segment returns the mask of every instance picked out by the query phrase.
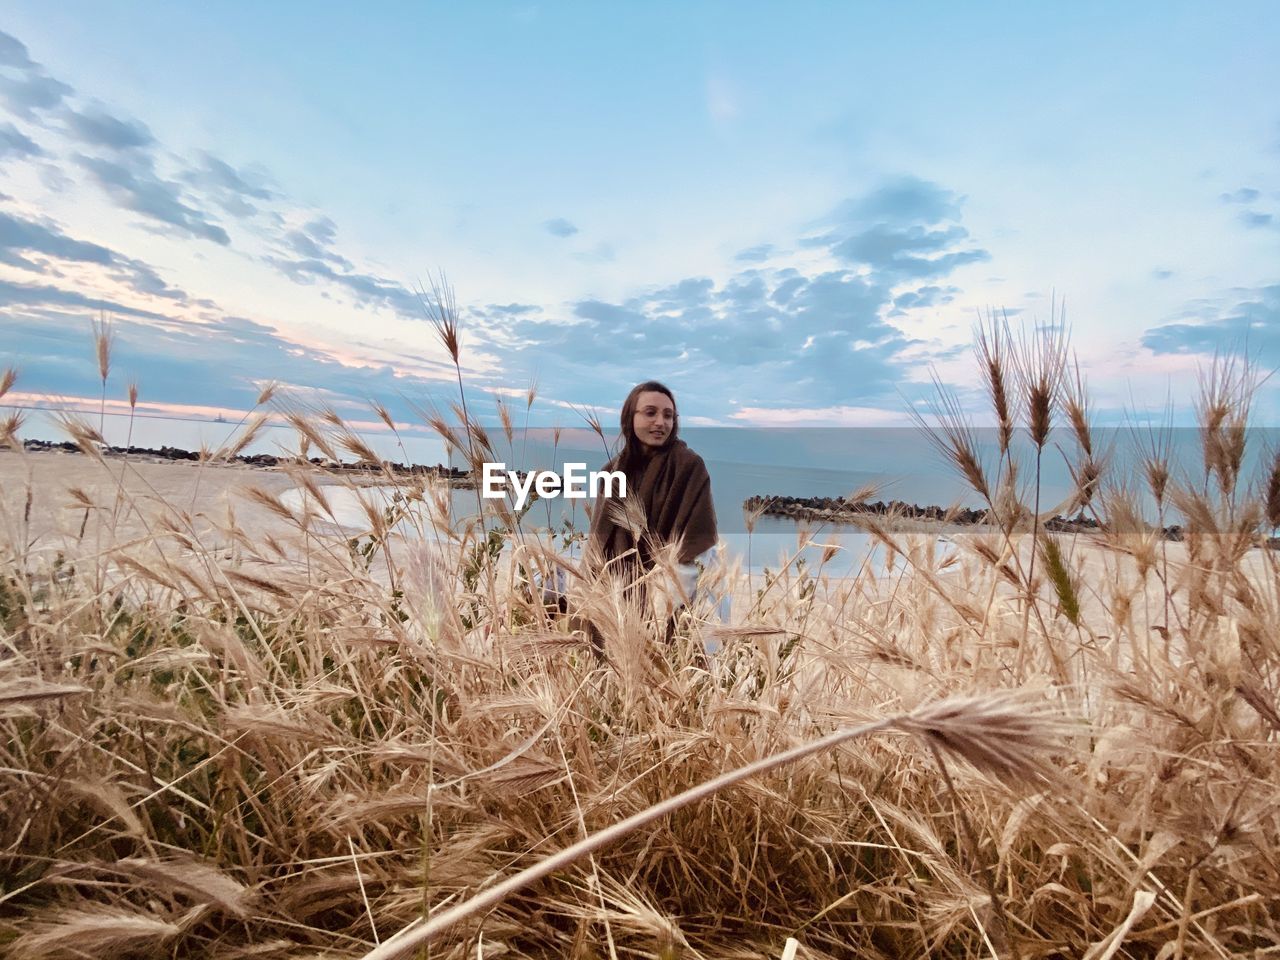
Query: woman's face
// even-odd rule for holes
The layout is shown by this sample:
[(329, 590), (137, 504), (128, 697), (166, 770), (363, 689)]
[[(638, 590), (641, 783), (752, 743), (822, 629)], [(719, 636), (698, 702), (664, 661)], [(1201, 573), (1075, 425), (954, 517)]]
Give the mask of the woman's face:
[(633, 420), (632, 428), (636, 437), (647, 452), (651, 452), (663, 446), (671, 436), (675, 422), (675, 407), (670, 397), (658, 391), (645, 391), (640, 394)]

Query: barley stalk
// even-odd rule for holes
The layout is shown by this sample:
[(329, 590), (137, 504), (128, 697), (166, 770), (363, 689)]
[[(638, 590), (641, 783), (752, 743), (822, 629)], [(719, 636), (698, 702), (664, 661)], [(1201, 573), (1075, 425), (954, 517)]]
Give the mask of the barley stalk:
[(1046, 769), (1046, 756), (1064, 729), (1062, 724), (1029, 707), (1024, 695), (954, 698), (922, 707), (916, 711), (841, 730), (723, 774), (654, 805), (588, 837), (494, 885), (487, 890), (441, 912), (422, 923), (406, 927), (377, 948), (363, 955), (362, 960), (390, 960), (429, 942), (459, 922), (493, 908), (514, 893), (606, 847), (634, 831), (741, 782), (863, 737), (894, 729), (920, 737), (923, 741), (998, 777), (1035, 782)]

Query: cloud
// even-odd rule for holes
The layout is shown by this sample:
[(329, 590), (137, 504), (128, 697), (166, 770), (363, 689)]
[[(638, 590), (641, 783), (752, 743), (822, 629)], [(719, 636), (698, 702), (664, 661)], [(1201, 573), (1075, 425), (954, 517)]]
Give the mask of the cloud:
[[(904, 176), (842, 203), (803, 235), (742, 250), (727, 275), (679, 277), (621, 297), (582, 299), (557, 308), (526, 304), (492, 304), (467, 310), (470, 361), (482, 371), (493, 358), (507, 386), (536, 364), (543, 383), (564, 384), (561, 400), (594, 403), (604, 383), (626, 384), (654, 375), (667, 377), (707, 415), (726, 417), (747, 376), (756, 384), (755, 407), (799, 410), (852, 409), (888, 398), (937, 345), (914, 340), (889, 320), (905, 311), (943, 305), (955, 294), (945, 278), (964, 265), (990, 258), (961, 224), (962, 197), (936, 183)], [(349, 344), (349, 355), (294, 342), (250, 320), (223, 317), (213, 304), (188, 297), (147, 264), (67, 234), (50, 222), (13, 217), (0, 223), (0, 256), (50, 282), (5, 284), (0, 299), (10, 307), (0, 324), (30, 323), (46, 333), (87, 309), (108, 309), (124, 318), (132, 351), (151, 365), (152, 395), (237, 392), (266, 375), (359, 396), (400, 390), (410, 368), (427, 384), (435, 374), (428, 361), (399, 359), (394, 345)], [(145, 123), (119, 117), (110, 105), (86, 105), (29, 58), (25, 47), (0, 35), (0, 94), (16, 113), (58, 109), (55, 130), (79, 141), (73, 162), (118, 205), (164, 233), (230, 244), (224, 224), (245, 219), (245, 242), (264, 241), (259, 257), (290, 281), (416, 320), (424, 317), (418, 294), (402, 283), (352, 263), (339, 246), (337, 226), (326, 217), (287, 208), (283, 191), (262, 171), (207, 153), (176, 167)], [(84, 264), (139, 296), (131, 300), (108, 283), (71, 291), (54, 286), (60, 262)], [(737, 98), (726, 77), (716, 77), (707, 105), (721, 123), (737, 115)], [(615, 258), (612, 246), (593, 241), (572, 244), (573, 256), (597, 263)], [(558, 216), (540, 225), (554, 238), (579, 237), (577, 224)], [(0, 150), (18, 152), (39, 146), (5, 134), (23, 131), (0, 125)], [(196, 324), (164, 314), (175, 303), (206, 322)], [(783, 266), (781, 250), (805, 267)]]
[(967, 237), (967, 232), (959, 227), (932, 230), (914, 225), (906, 227), (877, 223), (860, 232), (830, 244), (831, 249), (840, 259), (854, 263), (865, 263), (874, 267), (892, 266), (905, 259), (938, 252)]
[(479, 316), (494, 317), (499, 316), (522, 317), (528, 317), (540, 312), (542, 308), (536, 305), (528, 304), (510, 303), (505, 305), (493, 304), (473, 309)]
[(909, 426), (913, 422), (905, 412), (862, 406), (833, 405), (819, 408), (768, 408), (749, 406), (740, 407), (731, 415), (731, 419), (762, 427), (811, 426), (883, 427), (892, 426)]
[(82, 112), (68, 109), (64, 115), (68, 129), (74, 138), (89, 146), (106, 148), (117, 151), (126, 151), (149, 147), (157, 142), (149, 129), (142, 122), (122, 120), (97, 104)]
[(892, 284), (940, 278), (965, 265), (991, 260), (988, 251), (968, 245), (969, 232), (958, 223), (963, 199), (939, 185), (913, 177), (901, 177), (860, 198), (848, 199), (819, 224), (829, 229), (823, 234), (803, 238), (800, 242), (803, 248), (825, 248), (837, 259), (852, 266), (864, 266), (884, 282)]
[[(425, 386), (448, 372), (431, 360), (407, 356), (398, 345), (347, 342), (337, 349), (314, 347), (291, 340), (245, 318), (226, 318), (212, 301), (194, 298), (169, 284), (154, 267), (97, 243), (70, 235), (55, 222), (0, 210), (0, 262), (31, 275), (22, 281), (6, 278), (0, 286), (0, 337), (7, 354), (20, 355), (36, 341), (63, 345), (39, 354), (48, 371), (47, 388), (61, 392), (77, 389), (59, 381), (69, 347), (57, 334), (101, 309), (119, 318), (122, 340), (132, 340), (135, 353), (148, 359), (150, 390), (182, 399), (200, 391), (223, 392), (222, 378), (242, 369), (242, 383), (267, 376), (287, 378), (293, 383), (346, 389), (356, 399)], [(229, 244), (230, 236), (220, 221), (225, 216), (255, 220), (246, 234), (264, 240), (271, 255), (262, 257), (295, 282), (332, 284), (365, 305), (390, 307), (405, 317), (423, 318), (417, 294), (398, 282), (358, 270), (336, 249), (337, 227), (329, 217), (275, 207), (285, 196), (260, 167), (235, 165), (209, 152), (186, 162), (169, 157), (146, 123), (121, 116), (111, 105), (76, 101), (72, 87), (47, 75), (21, 42), (0, 32), (0, 104), (75, 146), (69, 158), (85, 182), (100, 187), (117, 206), (140, 215), (144, 225), (167, 234)], [(485, 364), (483, 324), (489, 324), (503, 343), (514, 350), (520, 344), (508, 335), (518, 310), (537, 308), (513, 305), (494, 320), (482, 320), (469, 353), (472, 363)], [(0, 156), (39, 156), (42, 148), (18, 126), (0, 119)], [(58, 165), (44, 164), (39, 175), (62, 179), (53, 189), (75, 188)], [(165, 311), (180, 307), (190, 316), (173, 316)]]
[(73, 92), (73, 88), (41, 72), (31, 71), (16, 79), (0, 74), (0, 97), (12, 113), (25, 119), (32, 119), (37, 112), (50, 111), (61, 106), (65, 98)]
[(0, 261), (38, 272), (43, 272), (43, 268), (23, 258), (17, 251), (46, 254), (60, 259), (108, 265), (116, 262), (116, 255), (107, 248), (96, 244), (70, 238), (50, 223), (40, 223), (28, 220), (0, 211)]
[(165, 320), (165, 316), (155, 312), (141, 309), (106, 298), (90, 296), (75, 291), (65, 290), (49, 285), (19, 283), (0, 279), (0, 306), (49, 307), (76, 307), (155, 320)]
[(67, 96), (74, 91), (71, 87), (48, 76), (40, 65), (31, 59), (25, 45), (9, 34), (0, 31), (0, 68), (15, 71), (17, 77), (0, 73), (0, 97), (14, 114), (27, 119), (32, 118), (37, 111), (47, 111), (59, 107)]
[(795, 270), (780, 272), (781, 282), (776, 286), (770, 295), (770, 301), (775, 304), (782, 305), (790, 303), (796, 295), (807, 283), (806, 279)]
[(671, 309), (686, 309), (706, 303), (715, 285), (713, 279), (706, 277), (686, 278), (674, 285), (656, 291), (652, 296), (652, 300), (662, 308)]
[(638, 310), (597, 300), (585, 300), (577, 303), (574, 312), (576, 316), (602, 325), (616, 332), (620, 332), (630, 326), (640, 328), (647, 324), (648, 318), (646, 314)]
[[(1276, 217), (1271, 213), (1261, 212), (1255, 209), (1242, 209), (1237, 214), (1238, 221), (1249, 229), (1263, 229), (1273, 227), (1276, 223)], [(1220, 194), (1219, 199), (1222, 203), (1232, 205), (1252, 205), (1262, 199), (1263, 194), (1258, 189), (1250, 187), (1242, 187), (1232, 191)]]
[(815, 223), (819, 231), (801, 239), (800, 244), (827, 256), (809, 268), (770, 267), (776, 247), (766, 243), (738, 254), (740, 269), (719, 280), (703, 276), (689, 277), (618, 300), (586, 299), (569, 304), (569, 316), (559, 322), (527, 322), (518, 316), (509, 318), (511, 339), (522, 344), (519, 350), (497, 350), (509, 375), (519, 376), (535, 355), (543, 382), (565, 383), (563, 399), (581, 403), (598, 399), (601, 382), (631, 383), (652, 376), (669, 381), (708, 415), (725, 416), (727, 403), (747, 379), (755, 385), (754, 407), (818, 411), (896, 403), (898, 387), (944, 348), (941, 344), (913, 339), (887, 320), (913, 309), (943, 306), (958, 294), (958, 288), (940, 281), (963, 265), (990, 259), (959, 221), (963, 198), (937, 184), (910, 177), (893, 180), (862, 196), (848, 199)]
[(0, 31), (0, 66), (13, 67), (24, 70), (33, 68), (37, 66), (30, 58), (27, 48), (21, 41), (7, 33)]
[(206, 152), (202, 169), (193, 172), (193, 182), (203, 182), (245, 196), (261, 200), (272, 200), (278, 195), (261, 182), (262, 177), (258, 174), (239, 171), (224, 161)]
[[(574, 325), (523, 327), (518, 331), (534, 341), (541, 366), (563, 367), (559, 382), (584, 385), (571, 399), (584, 401), (599, 391), (580, 371), (591, 368), (594, 380), (617, 371), (620, 379), (642, 379), (656, 370), (683, 371), (697, 381), (686, 391), (701, 397), (702, 408), (723, 407), (725, 392), (750, 376), (773, 401), (794, 403), (883, 396), (900, 375), (891, 358), (912, 342), (878, 317), (886, 302), (884, 292), (848, 271), (836, 270), (809, 277), (778, 276), (763, 272), (740, 272), (718, 287), (708, 278), (688, 278), (676, 284), (617, 303), (594, 299), (573, 304)], [(776, 304), (774, 294), (783, 283), (791, 290), (784, 305)], [(513, 369), (520, 367), (520, 355), (507, 358)]]
[[(183, 290), (173, 287), (158, 274), (150, 265), (138, 260), (117, 255), (117, 260), (108, 274), (114, 279), (125, 284), (136, 293), (164, 298), (184, 303), (188, 302), (189, 297)], [(210, 301), (196, 301), (208, 305)]]
[(1243, 187), (1231, 192), (1225, 192), (1220, 195), (1220, 200), (1225, 203), (1251, 203), (1257, 200), (1260, 196), (1260, 192), (1253, 188)]
[[(62, 132), (90, 154), (114, 154), (118, 159), (78, 154), (73, 159), (120, 205), (178, 232), (227, 246), (231, 237), (213, 216), (201, 209), (206, 200), (236, 217), (251, 217), (259, 211), (252, 201), (266, 202), (279, 197), (258, 171), (238, 169), (212, 154), (204, 153), (199, 164), (180, 175), (190, 193), (185, 195), (182, 184), (161, 177), (155, 168), (159, 143), (144, 121), (123, 118), (101, 103), (75, 108), (64, 103), (75, 91), (71, 86), (47, 75), (41, 65), (31, 60), (24, 45), (12, 36), (0, 32), (0, 71), (0, 97), (12, 113), (28, 120), (37, 120), (36, 113), (57, 110)], [(36, 156), (43, 152), (37, 144), (10, 123), (0, 124), (0, 155)], [(61, 176), (55, 167), (43, 171), (45, 178)]]
[(557, 217), (544, 222), (543, 226), (547, 232), (554, 236), (562, 238), (567, 238), (579, 233), (579, 229), (567, 219), (561, 217)]
[(1226, 350), (1239, 350), (1260, 361), (1264, 367), (1273, 368), (1280, 365), (1280, 282), (1243, 293), (1243, 298), (1232, 304), (1205, 305), (1200, 312), (1205, 316), (1198, 322), (1181, 322), (1162, 325), (1146, 331), (1141, 340), (1142, 345), (1156, 354), (1194, 354), (1211, 356)]
[(413, 411), (406, 392), (419, 399), (446, 384), (453, 371), (424, 362), (413, 367), (347, 359), (325, 347), (301, 342), (252, 319), (213, 313), (203, 323), (138, 309), (123, 303), (46, 286), (0, 282), (0, 335), (6, 354), (22, 366), (22, 386), (31, 392), (58, 395), (94, 395), (99, 387), (88, 324), (91, 314), (103, 309), (112, 315), (116, 342), (113, 355), (114, 376), (137, 378), (147, 399), (239, 409), (252, 406), (265, 379), (300, 385), (305, 391), (321, 387), (333, 403), (366, 409), (369, 396), (383, 400), (398, 420), (411, 419)]
[(168, 285), (149, 264), (125, 256), (101, 245), (73, 238), (64, 233), (58, 225), (48, 220), (29, 220), (0, 210), (0, 262), (32, 272), (46, 275), (55, 272), (50, 264), (29, 259), (28, 255), (37, 254), (63, 261), (96, 265), (105, 268), (104, 274), (111, 279), (124, 284), (137, 293), (185, 302), (188, 298), (184, 292)]
[(315, 259), (330, 259), (334, 256), (304, 230), (290, 230), (283, 236), (288, 248), (306, 258)]
[(265, 172), (253, 169), (240, 170), (223, 160), (207, 152), (202, 155), (200, 164), (184, 172), (181, 177), (189, 186), (201, 192), (231, 215), (242, 218), (251, 217), (259, 212), (259, 205), (250, 201), (267, 202), (280, 198), (280, 194), (270, 186)]
[(935, 229), (918, 225), (904, 226), (878, 223), (843, 238), (832, 238), (827, 245), (835, 256), (846, 263), (866, 265), (876, 272), (895, 282), (943, 276), (962, 265), (990, 260), (990, 256), (984, 249), (947, 250), (968, 237), (968, 232), (957, 225)]
[[(400, 283), (356, 270), (351, 261), (335, 249), (337, 227), (329, 217), (312, 213), (300, 223), (298, 215), (267, 208), (285, 197), (261, 168), (236, 166), (210, 152), (201, 153), (194, 163), (170, 176), (160, 173), (161, 145), (144, 122), (118, 117), (108, 105), (96, 104), (64, 108), (60, 115), (64, 133), (85, 149), (71, 158), (118, 206), (141, 215), (150, 226), (159, 225), (161, 232), (229, 245), (231, 240), (219, 214), (245, 220), (255, 218), (253, 233), (267, 241), (272, 254), (261, 258), (294, 282), (310, 285), (322, 280), (344, 289), (363, 305), (388, 306), (404, 316), (422, 319), (418, 296)], [(19, 70), (18, 78), (0, 76), (21, 112), (56, 107), (73, 89), (44, 75), (42, 68), (28, 57), (25, 46), (10, 36), (0, 33), (0, 65)], [(135, 292), (187, 302), (186, 294), (169, 286), (147, 265), (111, 252), (111, 276), (129, 285)], [(11, 124), (0, 125), (0, 152), (40, 149)], [(26, 258), (13, 246), (6, 251), (10, 264), (44, 273), (48, 266)], [(65, 236), (58, 239), (62, 255), (35, 244), (27, 252), (63, 256), (75, 242)], [(61, 176), (58, 168), (51, 166), (43, 172), (46, 177)], [(56, 240), (50, 236), (42, 242), (52, 244)], [(64, 178), (61, 188), (73, 185)]]
[(735, 260), (739, 262), (754, 263), (760, 263), (769, 259), (774, 254), (774, 246), (768, 243), (764, 243), (759, 245), (744, 249), (735, 256)]
[(27, 157), (44, 155), (42, 148), (33, 140), (20, 131), (11, 122), (0, 123), (0, 158), (11, 156)]
[[(287, 277), (295, 282), (310, 285), (318, 279), (330, 281), (352, 294), (358, 302), (369, 305), (389, 308), (403, 316), (421, 320), (424, 316), (420, 296), (397, 282), (374, 275), (351, 271), (338, 272), (326, 259), (310, 258), (295, 260), (268, 256), (265, 260), (278, 269)], [(345, 260), (338, 258), (340, 263), (347, 264)]]
[(912, 176), (902, 176), (893, 179), (860, 198), (850, 198), (838, 206), (825, 221), (839, 225), (864, 225), (870, 223), (933, 223), (956, 220), (960, 217), (961, 198), (951, 191), (935, 183)]
[(76, 162), (92, 174), (97, 181), (121, 206), (168, 226), (181, 233), (227, 246), (231, 241), (225, 229), (182, 201), (180, 188), (177, 184), (160, 178), (148, 162), (129, 165), (93, 157), (77, 155)]
[(336, 226), (330, 218), (323, 216), (316, 218), (296, 229), (286, 231), (283, 236), (283, 243), (288, 250), (308, 260), (326, 261), (339, 267), (348, 273), (354, 270), (354, 265), (346, 258), (333, 250), (332, 246), (336, 238)]
[(944, 305), (953, 301), (960, 290), (953, 286), (944, 287), (935, 285), (929, 285), (903, 293), (893, 299), (893, 310), (890, 316), (900, 315), (907, 310)]
[[(390, 310), (404, 319), (422, 321), (427, 317), (419, 293), (394, 279), (358, 270), (351, 261), (333, 250), (338, 228), (330, 218), (322, 216), (314, 218), (300, 227), (285, 231), (279, 238), (283, 253), (264, 256), (262, 260), (293, 282), (307, 286), (323, 283), (330, 284), (351, 296), (357, 304)], [(529, 346), (529, 341), (512, 337), (511, 332), (516, 314), (538, 309), (530, 306), (511, 305), (510, 310), (492, 305), (487, 308), (473, 308), (467, 311), (469, 316), (482, 322), (481, 341), (495, 340), (513, 350)], [(473, 351), (472, 358), (489, 362), (493, 357)]]

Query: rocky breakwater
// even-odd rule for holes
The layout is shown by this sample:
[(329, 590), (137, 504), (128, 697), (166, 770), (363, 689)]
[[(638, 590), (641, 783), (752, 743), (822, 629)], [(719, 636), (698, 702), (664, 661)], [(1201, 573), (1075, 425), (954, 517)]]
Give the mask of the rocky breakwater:
[[(744, 510), (799, 521), (858, 525), (870, 518), (884, 518), (892, 522), (913, 521), (961, 527), (991, 526), (989, 511), (962, 507), (947, 508), (931, 505), (924, 506), (898, 501), (853, 501), (843, 497), (800, 497), (780, 496), (753, 496), (744, 501)], [(1103, 528), (1097, 520), (1082, 513), (1072, 517), (1056, 516), (1044, 522), (1045, 529), (1053, 532), (1070, 533), (1100, 532)], [(1182, 541), (1185, 532), (1180, 525), (1163, 527), (1163, 536), (1170, 541)], [(1018, 524), (1025, 528), (1029, 525), (1030, 515), (1028, 511)], [(1273, 547), (1280, 546), (1280, 540), (1273, 539), (1267, 543)]]
[[(798, 521), (858, 525), (873, 517), (885, 518), (891, 522), (908, 521), (960, 527), (983, 527), (992, 525), (988, 511), (969, 508), (946, 508), (932, 505), (924, 506), (898, 501), (853, 501), (843, 497), (760, 496), (756, 495), (743, 502), (744, 510)], [(1073, 517), (1055, 516), (1044, 522), (1047, 531), (1062, 533), (1098, 533), (1106, 530), (1098, 520), (1081, 513)], [(1163, 527), (1161, 533), (1164, 539), (1173, 542), (1182, 542), (1187, 534), (1183, 526), (1176, 524)], [(1280, 537), (1260, 535), (1257, 545), (1280, 551)], [(1030, 512), (1019, 519), (1019, 529), (1029, 530)]]
[[(389, 473), (398, 477), (413, 477), (432, 476), (445, 479), (458, 486), (469, 486), (472, 482), (469, 472), (441, 464), (432, 465), (404, 464), (388, 461), (375, 462), (367, 461), (344, 462), (317, 458), (278, 457), (270, 454), (254, 454), (219, 459), (217, 463), (228, 463), (260, 468), (273, 468), (288, 464), (306, 464), (330, 472), (381, 476)], [(102, 454), (111, 457), (137, 457), (160, 461), (200, 461), (202, 453), (169, 446), (156, 448), (108, 446), (102, 448)], [(76, 444), (66, 441), (25, 440), (22, 445), (26, 451), (81, 453), (80, 449)]]

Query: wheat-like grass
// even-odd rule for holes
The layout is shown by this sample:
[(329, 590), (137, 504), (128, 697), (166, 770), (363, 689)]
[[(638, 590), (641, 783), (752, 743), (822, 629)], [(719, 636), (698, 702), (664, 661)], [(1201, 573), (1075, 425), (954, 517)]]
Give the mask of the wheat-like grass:
[(814, 742), (803, 744), (723, 774), (651, 806), (580, 841), (420, 924), (405, 928), (361, 960), (393, 960), (428, 942), (459, 922), (489, 910), (528, 885), (565, 868), (637, 830), (741, 782), (870, 735), (894, 729), (915, 735), (982, 770), (1000, 778), (1037, 779), (1048, 769), (1048, 754), (1058, 742), (1063, 726), (1028, 707), (1024, 696), (961, 697), (926, 706), (916, 711), (836, 731)]
[(975, 328), (975, 352), (997, 425), (999, 450), (1002, 456), (1008, 453), (1018, 417), (1017, 404), (1017, 394), (1008, 388), (1014, 372), (1011, 368), (1011, 351), (1012, 337), (1006, 314), (997, 319), (992, 313), (984, 323), (980, 322)]
[[(650, 544), (656, 565), (639, 586), (563, 557), (546, 534), (486, 510), (488, 529), (450, 519), (450, 490), (371, 465), (368, 474), (405, 495), (394, 501), (306, 462), (264, 475), (221, 509), (163, 502), (140, 465), (102, 458), (100, 430), (72, 417), (64, 425), (86, 454), (74, 478), (52, 477), (41, 454), (1, 453), (19, 466), (0, 494), (0, 931), (10, 955), (357, 956), (404, 947), (395, 930), (432, 931), (431, 956), (718, 956), (900, 957), (1265, 955), (1280, 943), (1280, 817), (1273, 799), (1280, 734), (1280, 562), (1255, 547), (1270, 521), (1271, 458), (1259, 477), (1202, 483), (1165, 473), (1162, 508), (1183, 527), (1182, 543), (1167, 543), (1090, 433), (1098, 534), (1029, 533), (1028, 468), (1011, 443), (997, 481), (988, 481), (959, 399), (944, 455), (995, 501), (998, 528), (954, 537), (960, 550), (941, 561), (931, 534), (902, 534), (870, 517), (866, 528), (895, 562), (845, 579), (788, 562), (764, 579), (717, 572), (735, 599), (735, 620), (717, 624), (666, 581), (674, 545)], [(313, 451), (366, 457), (333, 411), (276, 410)], [(325, 523), (335, 482), (368, 502), (368, 528), (356, 536)], [(527, 574), (535, 568), (568, 572), (565, 612), (540, 602)], [(486, 446), (460, 405), (440, 427), (466, 452)], [(1238, 454), (1229, 409), (1215, 427), (1229, 480)], [(1063, 398), (1059, 399), (1081, 455), (1090, 408)], [(211, 461), (200, 482), (238, 487)], [(304, 494), (296, 511), (280, 495), (290, 484)], [(1034, 551), (1045, 583), (1028, 576)]]
[(988, 506), (994, 503), (991, 486), (981, 458), (980, 449), (974, 429), (966, 412), (958, 397), (934, 375), (936, 398), (929, 411), (935, 422), (931, 423), (912, 407), (911, 414), (916, 423), (947, 464), (953, 467)]

